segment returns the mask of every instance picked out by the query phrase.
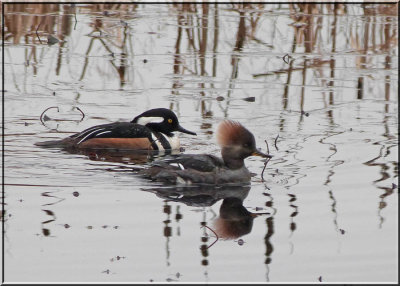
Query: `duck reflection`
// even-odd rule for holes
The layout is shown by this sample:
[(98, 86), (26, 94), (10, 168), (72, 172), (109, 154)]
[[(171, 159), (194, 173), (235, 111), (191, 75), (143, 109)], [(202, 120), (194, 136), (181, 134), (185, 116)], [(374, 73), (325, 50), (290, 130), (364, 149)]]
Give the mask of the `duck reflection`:
[(133, 164), (143, 164), (151, 161), (155, 159), (167, 155), (171, 155), (178, 154), (183, 150), (165, 150), (161, 151), (149, 150), (129, 150), (107, 149), (86, 149), (66, 148), (62, 148), (63, 151), (71, 154), (75, 154), (87, 156), (88, 159), (95, 161), (100, 161), (116, 163)]
[(225, 187), (216, 187), (208, 185), (181, 186), (177, 186), (163, 186), (152, 188), (142, 189), (142, 190), (154, 193), (156, 196), (169, 201), (184, 203), (185, 205), (199, 207), (208, 207), (214, 205), (218, 201), (222, 199), (224, 200), (228, 198), (236, 198), (242, 202), (246, 198), (248, 194), (250, 189), (250, 185), (241, 185)]
[(212, 225), (213, 229), (219, 238), (228, 239), (234, 239), (247, 234), (251, 232), (254, 218), (260, 215), (270, 214), (266, 212), (260, 213), (253, 213), (247, 210), (243, 203), (249, 192), (251, 187), (248, 185), (243, 186), (234, 186), (218, 188), (207, 186), (200, 186), (164, 187), (145, 189), (144, 190), (154, 193), (159, 197), (168, 201), (180, 202), (186, 204), (184, 205), (199, 207), (208, 207), (213, 205), (218, 201), (222, 199), (223, 200), (219, 210), (219, 216), (213, 220)]
[(228, 239), (235, 239), (247, 234), (251, 232), (253, 226), (253, 222), (254, 218), (260, 215), (270, 213), (253, 213), (248, 211), (243, 205), (243, 200), (235, 197), (229, 197), (224, 199), (222, 203), (220, 208), (219, 215), (213, 222), (214, 230), (217, 234), (219, 238)]

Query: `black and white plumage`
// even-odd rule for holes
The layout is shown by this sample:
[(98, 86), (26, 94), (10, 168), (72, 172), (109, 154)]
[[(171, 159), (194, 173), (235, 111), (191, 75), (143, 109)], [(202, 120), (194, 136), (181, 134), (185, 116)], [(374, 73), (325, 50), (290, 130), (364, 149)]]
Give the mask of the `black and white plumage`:
[(35, 145), (46, 147), (52, 147), (87, 148), (104, 148), (123, 149), (146, 150), (158, 150), (179, 149), (180, 145), (179, 138), (172, 132), (177, 131), (193, 135), (197, 134), (185, 129), (180, 125), (177, 117), (172, 111), (164, 108), (158, 108), (149, 110), (137, 116), (130, 122), (116, 122), (94, 126), (83, 131), (63, 139), (36, 143)]

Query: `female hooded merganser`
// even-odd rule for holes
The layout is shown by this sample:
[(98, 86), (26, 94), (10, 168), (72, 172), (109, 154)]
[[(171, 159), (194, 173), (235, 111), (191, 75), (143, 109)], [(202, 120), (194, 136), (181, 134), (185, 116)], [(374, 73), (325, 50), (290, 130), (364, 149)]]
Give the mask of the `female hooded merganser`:
[(256, 149), (255, 139), (252, 133), (239, 123), (233, 121), (225, 120), (219, 126), (217, 134), (217, 138), (219, 145), (223, 148), (221, 149), (222, 159), (212, 155), (204, 154), (185, 154), (174, 156), (153, 162), (149, 168), (140, 170), (139, 173), (145, 177), (155, 181), (159, 181), (174, 184), (193, 184), (191, 183), (219, 185), (234, 183), (249, 183), (251, 174), (244, 164), (244, 159), (250, 156), (259, 156), (271, 159), (271, 155), (265, 154)]
[(179, 138), (171, 132), (178, 131), (196, 136), (196, 133), (185, 129), (180, 125), (177, 116), (170, 110), (163, 108), (158, 108), (149, 110), (137, 116), (130, 122), (116, 122), (108, 124), (97, 125), (63, 139), (36, 143), (35, 145), (45, 147), (58, 147), (84, 149), (88, 149), (92, 148), (101, 149), (109, 148), (116, 149), (151, 150), (166, 150), (171, 149), (175, 150), (180, 148)]

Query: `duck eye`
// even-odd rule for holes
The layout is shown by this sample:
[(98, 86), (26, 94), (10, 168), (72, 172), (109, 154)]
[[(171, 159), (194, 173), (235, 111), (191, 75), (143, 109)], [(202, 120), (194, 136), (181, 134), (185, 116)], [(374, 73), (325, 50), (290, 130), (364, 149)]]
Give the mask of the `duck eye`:
[(174, 121), (172, 119), (168, 119), (168, 123), (172, 123)]

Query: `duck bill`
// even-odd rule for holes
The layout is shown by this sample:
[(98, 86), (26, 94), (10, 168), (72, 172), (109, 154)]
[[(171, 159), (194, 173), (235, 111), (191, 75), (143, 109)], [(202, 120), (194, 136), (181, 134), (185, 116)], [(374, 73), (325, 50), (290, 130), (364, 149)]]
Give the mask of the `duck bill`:
[(196, 133), (188, 130), (179, 125), (177, 129), (177, 131), (188, 134), (193, 135), (197, 135)]
[(272, 158), (272, 155), (266, 154), (258, 150), (254, 150), (256, 151), (253, 151), (252, 155), (254, 156), (258, 156), (266, 158)]

